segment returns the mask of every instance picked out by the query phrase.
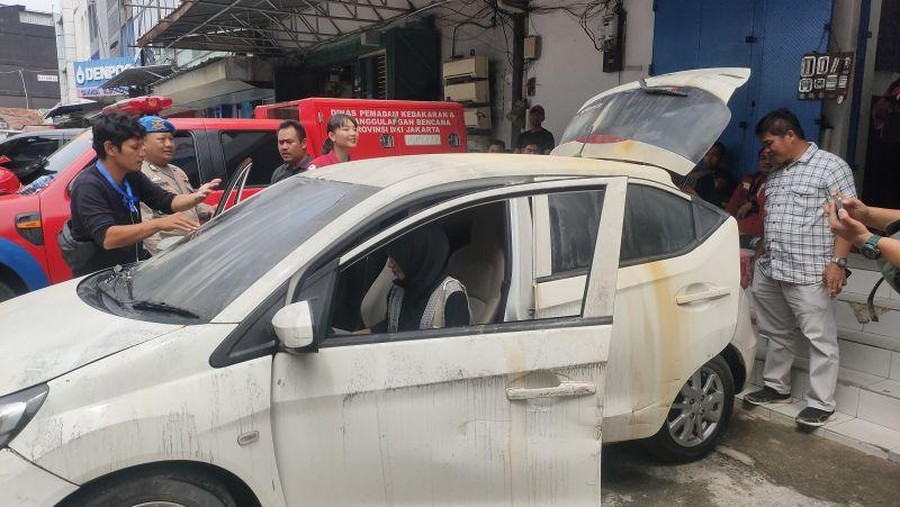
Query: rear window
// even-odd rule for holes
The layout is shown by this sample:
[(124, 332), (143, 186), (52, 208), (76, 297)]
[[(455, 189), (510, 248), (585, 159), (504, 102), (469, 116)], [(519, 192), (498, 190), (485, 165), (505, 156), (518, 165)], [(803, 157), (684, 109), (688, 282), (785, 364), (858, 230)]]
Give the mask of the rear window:
[(561, 142), (603, 143), (633, 140), (671, 151), (697, 164), (731, 119), (729, 108), (717, 97), (704, 90), (688, 87), (681, 87), (677, 89), (686, 96), (649, 93), (640, 89), (629, 90), (599, 98), (578, 112), (564, 132)]

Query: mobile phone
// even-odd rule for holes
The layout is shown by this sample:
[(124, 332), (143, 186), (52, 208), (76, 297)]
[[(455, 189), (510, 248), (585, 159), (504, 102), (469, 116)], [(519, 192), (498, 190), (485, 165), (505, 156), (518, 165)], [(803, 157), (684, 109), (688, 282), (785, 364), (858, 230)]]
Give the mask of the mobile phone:
[(844, 209), (843, 198), (840, 196), (835, 195), (832, 199), (834, 203), (835, 207), (835, 211), (836, 213), (843, 209)]

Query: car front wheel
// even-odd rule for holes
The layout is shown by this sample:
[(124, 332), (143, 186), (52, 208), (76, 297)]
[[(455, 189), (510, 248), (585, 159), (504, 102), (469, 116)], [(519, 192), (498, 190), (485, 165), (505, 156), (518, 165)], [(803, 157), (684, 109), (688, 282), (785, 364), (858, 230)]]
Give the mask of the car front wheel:
[(103, 480), (78, 492), (59, 505), (67, 507), (104, 507), (108, 506), (139, 507), (237, 507), (237, 502), (225, 486), (214, 477), (185, 470), (174, 470), (169, 472), (159, 472), (143, 471), (124, 475), (108, 481)]
[(686, 462), (700, 459), (713, 450), (728, 424), (732, 411), (735, 392), (732, 373), (726, 361), (722, 357), (717, 356), (701, 367), (685, 382), (672, 405), (665, 421), (658, 433), (647, 442), (648, 450), (662, 459), (675, 462)]

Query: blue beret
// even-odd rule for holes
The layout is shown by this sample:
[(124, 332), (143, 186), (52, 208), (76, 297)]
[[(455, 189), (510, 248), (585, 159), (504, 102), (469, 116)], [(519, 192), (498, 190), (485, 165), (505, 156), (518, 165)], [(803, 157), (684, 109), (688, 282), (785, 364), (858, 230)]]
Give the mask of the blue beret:
[(176, 130), (173, 124), (169, 121), (163, 118), (156, 116), (143, 116), (139, 121), (146, 131), (146, 133), (175, 133)]

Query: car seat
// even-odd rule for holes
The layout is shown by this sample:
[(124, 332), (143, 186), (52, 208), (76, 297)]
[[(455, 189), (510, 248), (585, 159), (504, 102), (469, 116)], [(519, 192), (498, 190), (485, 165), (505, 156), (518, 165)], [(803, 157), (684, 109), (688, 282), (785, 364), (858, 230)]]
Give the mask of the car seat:
[(448, 261), (448, 274), (461, 282), (466, 287), (473, 324), (487, 324), (493, 322), (499, 310), (502, 298), (502, 287), (505, 274), (505, 254), (504, 245), (506, 236), (503, 224), (505, 209), (499, 206), (477, 207), (478, 214), (473, 214), (471, 234), (471, 243), (453, 252)]

